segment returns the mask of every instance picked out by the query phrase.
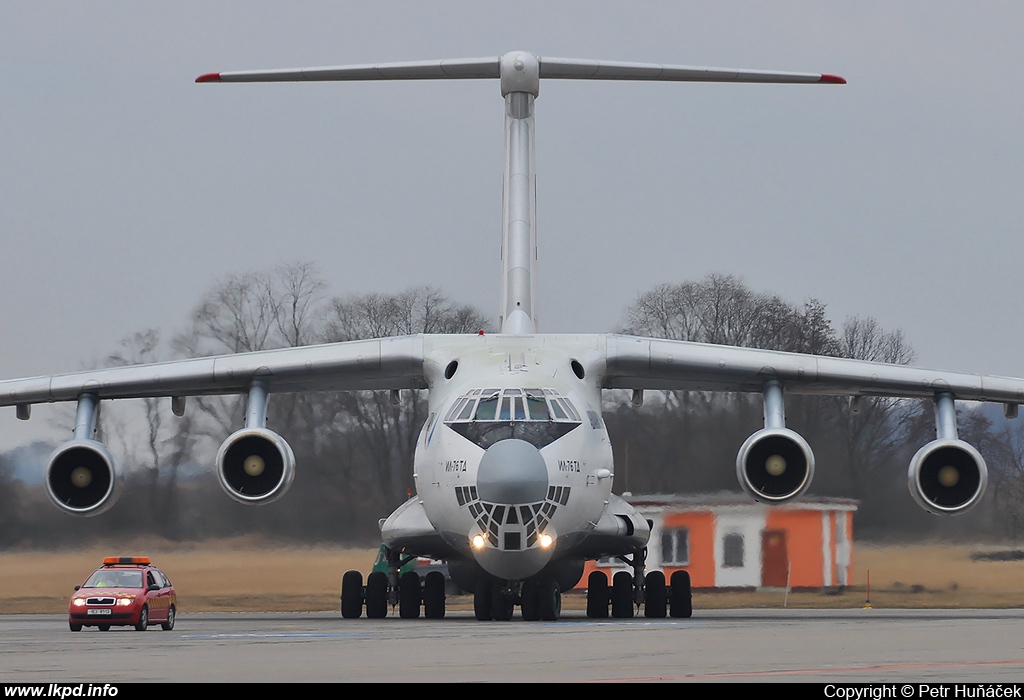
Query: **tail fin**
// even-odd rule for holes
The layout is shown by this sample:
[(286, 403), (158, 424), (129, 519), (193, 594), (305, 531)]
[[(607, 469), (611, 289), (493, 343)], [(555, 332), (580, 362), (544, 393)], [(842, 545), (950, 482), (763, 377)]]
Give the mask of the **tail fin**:
[(535, 291), (536, 279), (536, 205), (534, 101), (539, 94), (539, 79), (625, 80), (703, 82), (845, 84), (843, 77), (826, 74), (776, 72), (557, 58), (544, 58), (525, 52), (511, 52), (496, 58), (459, 59), (205, 74), (196, 79), (196, 83), (215, 82), (352, 81), (383, 80), (500, 79), (501, 93), (505, 100), (505, 160), (503, 198), (501, 333), (523, 335), (536, 333)]

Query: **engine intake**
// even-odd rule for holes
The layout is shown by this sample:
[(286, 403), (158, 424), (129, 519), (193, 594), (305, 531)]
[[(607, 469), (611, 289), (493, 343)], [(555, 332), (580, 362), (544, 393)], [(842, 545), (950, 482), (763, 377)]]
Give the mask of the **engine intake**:
[(103, 444), (93, 440), (74, 440), (59, 447), (50, 457), (45, 478), (47, 494), (56, 506), (68, 514), (79, 516), (92, 516), (105, 512), (117, 501), (123, 482), (123, 477), (113, 456)]
[(286, 493), (295, 476), (295, 458), (290, 446), (281, 436), (264, 428), (245, 428), (234, 433), (226, 439), (220, 448), (216, 460), (218, 477), (222, 487), (231, 498), (243, 504), (266, 504), (276, 500)]
[(766, 428), (753, 433), (741, 447), (737, 457), (737, 475), (742, 489), (756, 500), (776, 504), (785, 503), (802, 495), (810, 485), (814, 471), (814, 457), (809, 445), (799, 434), (786, 428)]
[(916, 502), (924, 509), (935, 514), (953, 515), (966, 512), (980, 502), (987, 486), (987, 469), (984, 459), (973, 446), (958, 439), (938, 439), (928, 443), (917, 452), (911, 461), (908, 473), (909, 490)]

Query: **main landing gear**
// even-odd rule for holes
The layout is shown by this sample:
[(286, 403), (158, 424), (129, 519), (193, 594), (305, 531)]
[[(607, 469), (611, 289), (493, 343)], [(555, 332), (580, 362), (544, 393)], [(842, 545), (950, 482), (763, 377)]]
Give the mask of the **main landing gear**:
[(386, 618), (389, 608), (398, 607), (400, 618), (413, 619), (420, 617), (421, 607), (426, 619), (439, 619), (444, 617), (446, 600), (445, 575), (439, 571), (431, 571), (421, 580), (419, 574), (414, 571), (408, 571), (399, 575), (400, 568), (413, 559), (387, 550), (388, 571), (374, 571), (368, 576), (364, 587), (361, 572), (352, 570), (345, 573), (342, 579), (341, 602), (341, 613), (344, 618), (360, 618), (365, 604), (366, 617), (373, 619)]
[(587, 600), (587, 617), (592, 618), (608, 618), (610, 609), (612, 618), (632, 618), (636, 610), (643, 606), (645, 618), (663, 618), (669, 615), (674, 618), (688, 618), (692, 616), (692, 598), (689, 572), (682, 570), (673, 572), (668, 586), (663, 571), (652, 571), (643, 575), (646, 550), (628, 557), (623, 556), (618, 558), (633, 568), (633, 574), (623, 570), (615, 573), (610, 586), (606, 574), (602, 571), (594, 571), (588, 577)]

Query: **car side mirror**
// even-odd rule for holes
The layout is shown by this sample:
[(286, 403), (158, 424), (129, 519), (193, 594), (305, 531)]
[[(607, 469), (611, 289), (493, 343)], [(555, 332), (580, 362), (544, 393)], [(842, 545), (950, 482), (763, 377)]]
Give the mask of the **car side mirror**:
[(160, 590), (160, 586), (159, 585), (154, 583), (149, 585), (148, 588), (149, 591), (156, 591)]
[(80, 590), (81, 586), (79, 585), (75, 585), (74, 588), (75, 592), (76, 591)]

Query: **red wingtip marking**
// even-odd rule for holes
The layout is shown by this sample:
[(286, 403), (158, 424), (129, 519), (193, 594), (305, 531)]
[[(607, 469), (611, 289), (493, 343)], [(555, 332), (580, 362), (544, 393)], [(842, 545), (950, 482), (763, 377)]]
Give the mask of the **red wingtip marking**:
[(198, 77), (195, 81), (197, 83), (216, 82), (220, 82), (220, 73), (207, 73), (209, 74), (204, 74)]
[(823, 83), (836, 84), (845, 84), (848, 82), (840, 76), (827, 74), (822, 74), (819, 82)]

